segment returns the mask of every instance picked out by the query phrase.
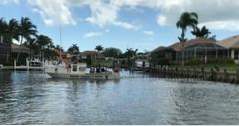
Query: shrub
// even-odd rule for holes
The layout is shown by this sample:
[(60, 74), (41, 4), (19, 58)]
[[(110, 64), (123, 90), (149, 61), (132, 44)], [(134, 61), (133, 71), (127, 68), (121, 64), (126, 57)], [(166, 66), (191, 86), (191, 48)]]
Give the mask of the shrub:
[[(220, 65), (234, 65), (235, 63), (233, 59), (227, 58), (222, 59), (224, 58), (219, 58), (217, 59), (208, 59), (207, 62), (208, 65), (217, 65), (215, 66)], [(185, 61), (185, 65), (191, 66), (194, 65), (202, 65), (206, 64), (204, 62), (204, 60), (200, 59), (190, 59), (192, 60)]]
[(199, 59), (192, 59), (187, 61), (186, 60), (185, 65), (190, 65), (188, 66), (195, 65), (199, 65), (204, 63)]
[(216, 59), (208, 59), (207, 65), (208, 64), (215, 64), (219, 65), (228, 64), (235, 64), (234, 60), (229, 58), (220, 58)]

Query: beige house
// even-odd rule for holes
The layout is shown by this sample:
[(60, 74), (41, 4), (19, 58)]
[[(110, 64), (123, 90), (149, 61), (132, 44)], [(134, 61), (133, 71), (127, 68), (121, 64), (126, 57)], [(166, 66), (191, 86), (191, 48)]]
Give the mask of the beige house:
[(219, 41), (218, 44), (226, 48), (227, 48), (228, 52), (228, 57), (229, 57), (235, 60), (236, 63), (239, 63), (239, 35), (238, 35), (236, 36), (235, 36)]

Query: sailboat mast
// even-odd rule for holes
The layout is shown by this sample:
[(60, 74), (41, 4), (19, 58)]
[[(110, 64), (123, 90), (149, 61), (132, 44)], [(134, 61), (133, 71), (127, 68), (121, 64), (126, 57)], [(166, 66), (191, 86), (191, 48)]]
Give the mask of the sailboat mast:
[[(60, 23), (59, 29), (60, 41), (60, 45), (62, 45), (62, 30), (61, 25)], [(61, 55), (62, 51), (61, 53), (62, 50), (60, 48), (60, 58), (61, 56)]]

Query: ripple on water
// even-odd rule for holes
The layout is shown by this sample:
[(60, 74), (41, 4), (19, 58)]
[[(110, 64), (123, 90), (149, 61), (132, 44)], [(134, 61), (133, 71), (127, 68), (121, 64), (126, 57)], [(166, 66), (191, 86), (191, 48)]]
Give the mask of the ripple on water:
[(58, 79), (59, 80), (49, 79), (46, 75), (41, 72), (20, 72), (0, 71), (0, 120), (1, 124), (239, 124), (239, 87), (235, 85), (202, 81), (167, 79), (156, 78), (140, 74), (123, 72), (123, 78), (118, 81), (98, 81)]

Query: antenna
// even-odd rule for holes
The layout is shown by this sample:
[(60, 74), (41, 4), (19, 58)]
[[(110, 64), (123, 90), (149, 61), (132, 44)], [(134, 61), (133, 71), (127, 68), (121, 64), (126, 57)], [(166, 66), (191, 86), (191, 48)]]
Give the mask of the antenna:
[[(61, 23), (59, 26), (59, 33), (60, 37), (59, 35), (60, 39), (60, 47), (62, 44), (62, 32)], [(61, 48), (59, 51), (60, 53), (60, 57), (62, 57), (61, 52), (62, 54), (61, 50), (62, 52)]]
[(62, 44), (62, 32), (61, 23), (59, 27), (60, 39), (60, 44)]

